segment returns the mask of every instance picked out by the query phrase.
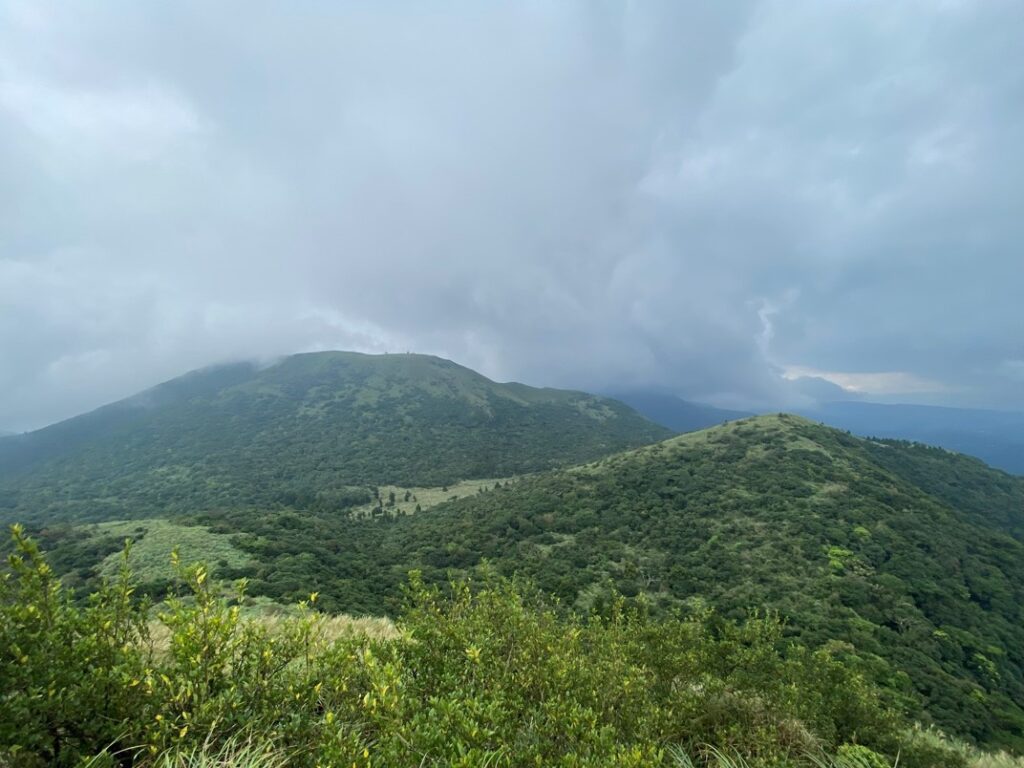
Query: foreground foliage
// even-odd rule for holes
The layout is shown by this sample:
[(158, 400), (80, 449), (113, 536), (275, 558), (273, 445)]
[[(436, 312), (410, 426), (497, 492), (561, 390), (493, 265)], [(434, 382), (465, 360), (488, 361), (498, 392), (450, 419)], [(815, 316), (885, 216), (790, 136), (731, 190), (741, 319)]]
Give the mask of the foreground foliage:
[(926, 743), (909, 735), (858, 670), (824, 649), (812, 652), (783, 640), (779, 623), (769, 616), (733, 623), (711, 614), (656, 620), (616, 599), (601, 613), (578, 618), (560, 611), (531, 590), (486, 574), (479, 585), (465, 579), (442, 590), (413, 575), (398, 638), (383, 640), (353, 635), (328, 640), (308, 602), (302, 614), (271, 627), (244, 618), (198, 565), (180, 569), (184, 593), (159, 608), (159, 621), (167, 630), (158, 643), (150, 635), (147, 605), (134, 601), (127, 568), (83, 604), (72, 601), (33, 543), (15, 528), (16, 553), (0, 586), (0, 758), (16, 766), (90, 764), (364, 766), (657, 766), (688, 765), (813, 766), (832, 753), (852, 765), (891, 765), (898, 753), (900, 766), (962, 766), (964, 757), (941, 743)]

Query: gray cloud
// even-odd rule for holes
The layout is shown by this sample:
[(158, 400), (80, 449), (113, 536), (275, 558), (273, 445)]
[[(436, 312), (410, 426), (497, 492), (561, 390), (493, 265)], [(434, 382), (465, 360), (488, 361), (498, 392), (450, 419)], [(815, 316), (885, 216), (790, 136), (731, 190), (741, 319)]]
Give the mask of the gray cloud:
[(787, 380), (799, 369), (833, 382), (868, 382), (887, 397), (1024, 408), (1022, 217), (1024, 63), (1014, 51), (1024, 11), (1012, 2), (779, 2), (724, 3), (320, 4), (218, 3), (77, 5), (0, 1), (0, 427), (23, 429), (78, 412), (195, 367), (222, 360), (324, 348), (425, 351), (446, 355), (495, 377), (592, 388), (657, 384), (696, 398), (742, 407), (806, 402), (812, 389)]

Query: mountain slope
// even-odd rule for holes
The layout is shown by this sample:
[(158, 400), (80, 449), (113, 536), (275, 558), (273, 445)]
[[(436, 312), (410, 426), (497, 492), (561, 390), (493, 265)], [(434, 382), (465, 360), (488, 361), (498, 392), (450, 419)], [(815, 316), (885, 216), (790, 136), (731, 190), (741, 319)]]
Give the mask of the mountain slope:
[[(683, 436), (583, 466), (532, 477), (401, 519), (344, 525), (332, 516), (231, 515), (204, 520), (224, 532), (245, 531), (235, 540), (261, 564), (237, 574), (252, 576), (254, 589), (284, 598), (317, 588), (332, 607), (380, 611), (410, 568), (422, 568), (428, 578), (442, 579), (447, 568), (467, 569), (489, 559), (501, 572), (530, 574), (541, 587), (582, 610), (605, 600), (612, 586), (627, 595), (644, 595), (658, 607), (711, 605), (731, 617), (742, 617), (749, 609), (779, 610), (793, 632), (812, 645), (841, 642), (912, 714), (987, 744), (1024, 749), (1024, 483), (964, 457), (897, 443), (873, 443), (790, 415), (754, 418)], [(972, 477), (974, 497), (964, 497), (942, 484), (959, 473)]]
[(893, 405), (851, 401), (823, 403), (815, 409), (801, 412), (807, 417), (860, 435), (917, 441), (976, 456), (993, 466), (1018, 475), (1024, 475), (1024, 413), (1014, 412), (913, 405)]
[(673, 394), (651, 390), (630, 390), (619, 392), (609, 393), (609, 396), (625, 403), (650, 420), (676, 432), (681, 433), (703, 429), (729, 421), (750, 417), (751, 413), (718, 408), (685, 400)]
[(11, 519), (113, 519), (247, 505), (337, 508), (367, 500), (365, 486), (378, 484), (441, 485), (465, 478), (504, 476), (578, 462), (663, 438), (669, 433), (618, 402), (584, 393), (496, 383), (449, 361), (422, 355), (369, 356), (351, 352), (295, 355), (265, 369), (243, 363), (195, 372), (126, 400), (35, 432), (0, 440), (0, 517)]

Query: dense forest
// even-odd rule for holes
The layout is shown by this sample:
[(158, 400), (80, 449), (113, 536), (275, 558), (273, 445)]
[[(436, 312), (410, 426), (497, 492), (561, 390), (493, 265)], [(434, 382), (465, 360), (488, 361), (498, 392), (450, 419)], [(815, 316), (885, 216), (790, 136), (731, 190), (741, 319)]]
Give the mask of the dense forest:
[(293, 506), (334, 512), (365, 501), (366, 484), (392, 483), (439, 486), (464, 479), (498, 477), (576, 463), (666, 437), (672, 434), (617, 401), (578, 392), (495, 383), (450, 361), (423, 355), (372, 355), (332, 352), (290, 356), (268, 367), (241, 364), (198, 371), (99, 410), (23, 436), (0, 438), (0, 520), (108, 520), (242, 506)]
[(855, 662), (837, 648), (812, 650), (784, 638), (782, 625), (771, 614), (734, 622), (707, 611), (659, 619), (619, 598), (585, 614), (567, 613), (533, 589), (486, 573), (438, 589), (411, 575), (398, 628), (389, 637), (331, 630), (310, 594), (293, 617), (271, 622), (242, 614), (238, 589), (225, 594), (202, 565), (177, 567), (174, 593), (154, 611), (133, 598), (133, 578), (126, 564), (82, 605), (63, 589), (34, 543), (16, 527), (9, 571), (0, 582), (0, 762), (16, 766), (350, 766), (519, 766), (628, 767), (759, 766), (835, 768), (962, 768), (974, 757), (968, 748), (914, 728), (887, 706)]

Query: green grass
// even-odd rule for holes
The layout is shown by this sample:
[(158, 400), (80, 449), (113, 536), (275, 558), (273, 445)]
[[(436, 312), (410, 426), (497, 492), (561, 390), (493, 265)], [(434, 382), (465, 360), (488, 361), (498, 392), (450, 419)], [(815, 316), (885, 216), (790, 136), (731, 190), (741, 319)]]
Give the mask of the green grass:
[[(142, 583), (167, 581), (173, 578), (174, 572), (171, 563), (171, 552), (177, 549), (183, 562), (205, 562), (216, 572), (218, 568), (228, 567), (234, 569), (251, 566), (253, 562), (251, 556), (235, 547), (229, 535), (210, 532), (206, 527), (183, 525), (162, 519), (148, 519), (136, 521), (119, 521), (83, 526), (83, 534), (132, 542), (130, 565), (138, 578)], [(119, 551), (106, 556), (98, 567), (99, 575), (113, 577), (120, 566), (121, 558)]]
[[(389, 515), (411, 515), (418, 511), (425, 511), (441, 504), (493, 490), (498, 483), (504, 486), (518, 479), (514, 477), (466, 480), (447, 486), (424, 487), (420, 486), (406, 487), (391, 485), (380, 486), (379, 491), (382, 507), (374, 502), (353, 507), (350, 515), (354, 518), (370, 518), (383, 513)], [(394, 504), (390, 503), (390, 494), (394, 494)]]

